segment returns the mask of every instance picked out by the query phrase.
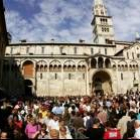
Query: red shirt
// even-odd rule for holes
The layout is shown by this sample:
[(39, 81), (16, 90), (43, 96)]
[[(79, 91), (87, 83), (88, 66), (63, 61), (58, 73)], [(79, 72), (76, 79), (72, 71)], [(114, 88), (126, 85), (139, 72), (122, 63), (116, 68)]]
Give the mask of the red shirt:
[(22, 125), (22, 121), (15, 121), (14, 123), (16, 128), (21, 129), (23, 124)]
[(104, 134), (104, 139), (121, 139), (121, 135), (119, 130), (115, 128), (111, 128), (107, 130)]

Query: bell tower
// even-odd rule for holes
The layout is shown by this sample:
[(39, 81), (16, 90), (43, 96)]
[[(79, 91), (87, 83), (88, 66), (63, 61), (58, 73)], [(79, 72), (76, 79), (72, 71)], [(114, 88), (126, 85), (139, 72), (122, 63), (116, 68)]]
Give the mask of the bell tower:
[(94, 17), (92, 23), (91, 23), (93, 27), (93, 32), (95, 36), (94, 38), (94, 42), (98, 44), (113, 44), (113, 40), (115, 39), (114, 35), (114, 31), (112, 17), (110, 16), (108, 16), (107, 9), (104, 4), (103, 1), (104, 0), (94, 0), (93, 13)]

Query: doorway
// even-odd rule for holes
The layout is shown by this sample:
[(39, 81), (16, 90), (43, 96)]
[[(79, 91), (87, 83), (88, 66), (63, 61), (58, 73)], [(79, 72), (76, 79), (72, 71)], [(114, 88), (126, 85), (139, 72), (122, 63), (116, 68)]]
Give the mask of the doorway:
[(32, 90), (33, 84), (31, 80), (24, 80), (25, 90), (25, 95), (28, 96), (32, 96)]
[(92, 88), (93, 92), (94, 92), (99, 95), (100, 94), (101, 95), (108, 94), (112, 93), (112, 84), (110, 75), (105, 71), (98, 71), (93, 75), (92, 82)]

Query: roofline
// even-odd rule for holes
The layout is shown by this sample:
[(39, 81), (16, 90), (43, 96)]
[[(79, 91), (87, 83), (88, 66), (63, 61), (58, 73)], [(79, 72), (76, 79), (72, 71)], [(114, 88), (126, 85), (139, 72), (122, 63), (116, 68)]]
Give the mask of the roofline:
[(134, 41), (123, 41), (115, 40), (115, 43), (118, 44), (123, 44), (130, 45), (134, 43)]
[(72, 46), (70, 45), (75, 46), (73, 45), (78, 46), (99, 46), (110, 47), (114, 47), (117, 45), (109, 44), (99, 44), (85, 43), (59, 43), (55, 42), (51, 43), (37, 43), (28, 42), (24, 43), (12, 43), (7, 46), (7, 47), (10, 46), (8, 47), (13, 46), (20, 46), (33, 45), (65, 45)]

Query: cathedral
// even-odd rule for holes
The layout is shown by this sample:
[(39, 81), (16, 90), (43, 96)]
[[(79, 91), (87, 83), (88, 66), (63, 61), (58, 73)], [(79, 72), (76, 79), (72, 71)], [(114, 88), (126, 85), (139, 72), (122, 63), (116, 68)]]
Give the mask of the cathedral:
[(95, 93), (106, 94), (122, 94), (127, 92), (127, 90), (139, 90), (140, 86), (139, 84), (140, 78), (140, 48), (139, 37), (133, 42), (115, 40), (115, 36), (113, 22), (112, 17), (108, 13), (107, 9), (103, 1), (104, 0), (94, 0), (93, 15), (93, 19), (91, 23), (93, 27), (94, 38), (93, 43), (87, 43), (83, 40), (80, 40), (79, 43), (62, 43), (56, 42), (52, 39), (50, 43), (29, 43), (25, 41), (27, 40), (22, 40), (21, 43), (12, 43), (7, 46), (5, 54), (5, 62), (3, 68), (5, 77), (3, 81), (3, 85), (9, 94), (15, 95), (22, 94), (41, 96), (78, 96), (91, 95)]

